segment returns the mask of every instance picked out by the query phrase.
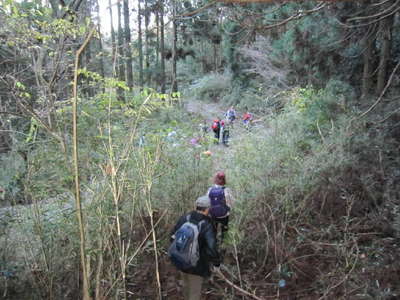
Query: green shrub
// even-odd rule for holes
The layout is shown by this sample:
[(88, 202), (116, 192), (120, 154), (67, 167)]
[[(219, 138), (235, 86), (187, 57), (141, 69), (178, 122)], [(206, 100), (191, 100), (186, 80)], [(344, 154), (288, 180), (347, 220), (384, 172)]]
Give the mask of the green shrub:
[(6, 154), (0, 155), (0, 169), (7, 171), (5, 172), (0, 172), (0, 187), (5, 191), (0, 194), (0, 206), (4, 205), (6, 201), (18, 200), (17, 197), (22, 197), (21, 192), (23, 188), (21, 181), (26, 171), (26, 165), (21, 155), (13, 151)]
[(189, 87), (188, 91), (188, 95), (204, 100), (216, 100), (229, 91), (231, 84), (231, 74), (226, 72), (222, 74), (220, 73), (211, 73), (206, 75), (202, 77), (196, 81)]
[[(193, 117), (177, 107), (159, 104), (156, 99), (145, 108), (143, 115), (139, 115), (140, 99), (134, 99), (135, 103), (115, 103), (108, 109), (104, 94), (96, 101), (86, 101), (80, 106), (79, 133), (79, 144), (81, 195), (86, 237), (86, 251), (92, 274), (91, 288), (101, 288), (107, 274), (116, 274), (115, 278), (107, 278), (113, 287), (107, 293), (117, 295), (122, 287), (121, 253), (125, 251), (128, 256), (133, 255), (150, 229), (150, 215), (156, 221), (166, 214), (162, 224), (155, 228), (163, 246), (165, 231), (169, 230), (176, 217), (193, 208), (195, 199), (206, 191), (212, 168), (212, 160), (201, 153), (208, 149), (209, 142), (206, 138), (199, 147), (191, 146), (188, 140), (201, 135), (197, 124), (193, 124)], [(0, 240), (3, 257), (8, 259), (7, 268), (18, 264), (17, 276), (21, 277), (20, 282), (37, 287), (37, 298), (62, 297), (57, 292), (66, 291), (66, 284), (78, 287), (76, 274), (79, 270), (79, 236), (74, 204), (71, 195), (74, 185), (71, 169), (72, 165), (70, 147), (65, 154), (61, 152), (59, 144), (43, 137), (29, 153), (27, 174), (23, 179), (23, 183), (35, 204), (21, 209), (19, 226), (8, 230), (1, 228), (5, 235)], [(5, 167), (24, 170), (17, 160), (11, 157), (1, 160)], [(25, 251), (25, 244), (30, 257), (13, 256), (10, 249), (14, 248), (19, 252)], [(70, 110), (58, 110), (59, 117), (69, 120)], [(34, 264), (41, 273), (36, 277), (30, 269)], [(170, 131), (176, 131), (176, 136), (171, 140), (166, 137)], [(145, 144), (139, 145), (139, 137), (145, 133)], [(70, 136), (66, 134), (67, 145), (71, 145)], [(71, 287), (68, 292), (74, 294), (79, 292)], [(18, 215), (11, 215), (9, 225)], [(15, 237), (22, 238), (24, 242), (19, 244)], [(26, 297), (19, 291), (19, 297)], [(65, 200), (61, 195), (69, 195)], [(140, 257), (132, 259), (132, 264)], [(150, 237), (149, 244), (154, 243)]]

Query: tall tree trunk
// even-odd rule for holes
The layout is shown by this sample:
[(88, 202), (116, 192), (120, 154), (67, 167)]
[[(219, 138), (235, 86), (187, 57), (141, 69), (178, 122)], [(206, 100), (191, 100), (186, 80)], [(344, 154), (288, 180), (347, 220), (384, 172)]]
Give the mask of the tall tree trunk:
[(138, 0), (138, 42), (139, 62), (139, 86), (142, 88), (144, 84), (143, 69), (143, 48), (142, 33), (142, 29), (141, 25), (142, 21), (141, 14), (142, 14), (141, 7), (141, 0)]
[[(93, 71), (90, 64), (92, 56), (91, 41), (89, 41), (84, 51), (84, 58), (85, 58), (84, 62), (84, 66), (87, 70), (92, 71)], [(86, 85), (84, 89), (86, 95), (90, 97), (94, 97), (94, 91), (90, 84), (92, 79), (88, 78), (85, 81), (85, 85)], [(85, 17), (91, 20), (91, 4), (92, 6), (91, 0), (87, 0), (84, 4)]]
[(130, 90), (132, 90), (133, 86), (133, 72), (132, 61), (131, 40), (130, 24), (129, 19), (129, 7), (128, 0), (124, 0), (123, 4), (124, 16), (125, 37), (125, 41), (126, 61), (126, 70), (127, 84)]
[[(99, 72), (102, 78), (106, 77), (105, 76), (104, 60), (103, 51), (103, 46), (101, 30), (101, 22), (99, 9), (99, 5), (98, 0), (95, 0), (95, 8), (97, 19), (97, 29), (99, 34), (98, 45), (99, 50), (101, 54), (99, 57), (99, 63), (98, 68), (99, 66)], [(101, 85), (102, 90), (103, 94), (105, 90), (104, 88), (104, 85)]]
[(214, 42), (213, 44), (213, 59), (214, 71), (217, 72), (217, 46)]
[(112, 72), (115, 77), (116, 74), (116, 58), (117, 60), (116, 53), (116, 43), (115, 32), (113, 24), (113, 17), (111, 0), (109, 0), (109, 8), (110, 18), (111, 34), (112, 52), (112, 57), (113, 65), (112, 63), (113, 68)]
[(364, 52), (363, 53), (363, 65), (362, 88), (362, 97), (366, 97), (369, 94), (371, 86), (372, 68), (372, 60), (373, 48), (376, 35), (375, 30), (375, 25), (372, 25), (368, 30), (365, 37), (363, 41)]
[[(124, 59), (123, 42), (123, 33), (121, 21), (122, 13), (121, 5), (120, 1), (117, 2), (118, 16), (118, 45), (117, 49), (118, 59), (118, 78), (120, 81), (124, 81), (125, 79)], [(124, 96), (123, 89), (118, 87), (117, 91), (119, 100), (124, 101)]]
[(160, 37), (159, 39), (160, 30), (159, 25), (160, 27), (159, 15), (159, 11), (158, 8), (155, 12), (156, 30), (156, 66), (158, 70), (159, 65), (160, 43)]
[(391, 32), (393, 24), (393, 14), (381, 20), (379, 26), (379, 30), (381, 41), (381, 47), (380, 52), (379, 63), (377, 83), (377, 94), (381, 94), (386, 84), (387, 74), (387, 67), (391, 49)]
[(146, 84), (149, 85), (150, 85), (150, 60), (149, 41), (149, 30), (150, 14), (148, 6), (148, 0), (145, 0), (145, 72)]
[(161, 93), (165, 93), (165, 53), (164, 55), (165, 49), (165, 45), (164, 24), (164, 7), (163, 0), (159, 0), (160, 10), (160, 55), (161, 63), (160, 67), (161, 75)]
[(176, 22), (177, 24), (176, 15), (176, 0), (173, 0), (172, 2), (173, 8), (172, 6), (173, 12), (173, 16), (172, 14), (173, 20), (173, 35), (172, 64), (172, 81), (171, 90), (173, 93), (178, 91), (177, 76), (177, 33)]

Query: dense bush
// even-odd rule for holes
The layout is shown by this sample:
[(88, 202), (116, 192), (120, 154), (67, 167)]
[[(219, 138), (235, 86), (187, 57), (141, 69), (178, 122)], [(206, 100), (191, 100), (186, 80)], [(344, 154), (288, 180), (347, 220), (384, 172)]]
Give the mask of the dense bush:
[(196, 81), (189, 87), (188, 94), (193, 97), (203, 100), (210, 100), (214, 101), (218, 100), (230, 89), (231, 85), (231, 75), (227, 72), (222, 74), (218, 73), (211, 73), (204, 76), (200, 78)]
[[(79, 146), (83, 210), (87, 243), (86, 247), (91, 277), (91, 286), (97, 295), (114, 294), (126, 283), (120, 277), (143, 257), (134, 253), (142, 248), (141, 242), (158, 220), (163, 222), (156, 229), (163, 244), (165, 236), (175, 218), (193, 207), (195, 199), (205, 192), (211, 173), (211, 159), (201, 153), (208, 149), (209, 142), (205, 138), (197, 147), (190, 144), (190, 138), (201, 136), (196, 124), (192, 124), (192, 117), (175, 105), (171, 106), (165, 99), (160, 102), (157, 95), (144, 92), (141, 100), (135, 95), (131, 103), (123, 104), (112, 100), (107, 104), (106, 94), (95, 101), (88, 100), (81, 107), (81, 117), (79, 121)], [(57, 143), (44, 138), (37, 141), (29, 155), (26, 177), (21, 178), (26, 191), (32, 198), (33, 204), (25, 207), (18, 206), (8, 212), (2, 211), (0, 215), (7, 214), (7, 222), (2, 225), (2, 267), (25, 285), (37, 286), (37, 298), (52, 298), (72, 297), (77, 294), (78, 278), (74, 275), (79, 269), (79, 237), (72, 192), (74, 186), (71, 168), (70, 148), (64, 154)], [(7, 290), (9, 297), (22, 298), (27, 297), (14, 281)], [(3, 159), (2, 163), (18, 171), (20, 167), (17, 160)], [(70, 119), (69, 109), (59, 111), (59, 118)], [(120, 274), (110, 278), (106, 274)], [(147, 103), (142, 99), (150, 97)], [(151, 239), (151, 243), (160, 241)], [(137, 279), (128, 277), (128, 281)], [(125, 255), (123, 262), (120, 255)], [(18, 226), (13, 225), (18, 220)]]
[[(393, 155), (399, 141), (385, 141), (384, 132), (363, 126), (363, 120), (354, 121), (354, 113), (344, 105), (344, 100), (352, 95), (351, 89), (339, 82), (331, 82), (325, 90), (295, 89), (288, 93), (284, 110), (269, 122), (270, 129), (256, 128), (236, 146), (229, 172), (232, 185), (238, 196), (234, 217), (234, 227), (231, 232), (231, 242), (239, 243), (243, 265), (255, 263), (265, 269), (259, 272), (271, 274), (271, 281), (286, 280), (289, 290), (296, 294), (296, 290), (308, 287), (316, 293), (326, 294), (328, 298), (341, 296), (344, 288), (330, 289), (331, 285), (339, 282), (336, 278), (349, 278), (361, 285), (364, 292), (370, 295), (396, 295), (399, 289), (395, 289), (397, 277), (392, 269), (392, 278), (388, 279), (383, 271), (397, 260), (389, 255), (377, 261), (373, 254), (383, 248), (392, 253), (395, 241), (387, 243), (383, 240), (376, 240), (378, 236), (389, 238), (398, 235), (398, 203), (392, 195), (397, 189), (389, 183), (398, 176), (392, 167), (400, 163)], [(376, 273), (382, 282), (382, 287), (371, 288), (373, 279), (364, 275), (365, 270)], [(380, 148), (385, 143), (386, 152)], [(250, 280), (257, 281), (255, 274)], [(382, 169), (387, 174), (382, 178)], [(371, 148), (377, 149), (375, 153), (371, 152)], [(360, 254), (366, 259), (360, 261)], [(338, 247), (323, 246), (332, 244)]]

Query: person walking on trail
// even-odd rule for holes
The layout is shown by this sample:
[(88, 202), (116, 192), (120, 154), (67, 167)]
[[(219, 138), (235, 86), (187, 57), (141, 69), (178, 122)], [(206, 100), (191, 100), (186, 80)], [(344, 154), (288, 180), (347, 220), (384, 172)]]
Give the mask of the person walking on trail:
[(211, 126), (212, 131), (214, 132), (215, 142), (217, 144), (219, 144), (220, 135), (221, 127), (221, 120), (218, 118), (214, 120)]
[(231, 106), (225, 114), (226, 118), (229, 122), (230, 124), (234, 124), (233, 123), (236, 118), (236, 112), (233, 106)]
[(247, 111), (243, 116), (243, 123), (247, 130), (248, 128), (249, 130), (250, 122), (251, 122), (253, 118), (252, 114)]
[(199, 125), (202, 137), (205, 137), (207, 134), (209, 129), (207, 123), (206, 119), (205, 121), (204, 119), (203, 122)]
[(202, 284), (205, 278), (210, 277), (211, 273), (211, 269), (218, 270), (221, 262), (219, 253), (217, 248), (216, 233), (212, 220), (209, 215), (210, 205), (210, 198), (206, 195), (196, 199), (196, 209), (180, 218), (173, 229), (171, 238), (172, 242), (168, 250), (168, 254), (173, 264), (182, 272), (184, 297), (185, 300), (201, 300), (201, 294)]
[[(221, 231), (221, 240), (223, 240), (228, 229), (230, 211), (232, 207), (234, 200), (231, 190), (225, 186), (226, 184), (226, 177), (224, 172), (220, 171), (214, 175), (214, 185), (208, 189), (207, 195), (209, 196), (211, 205), (210, 210), (210, 214), (214, 221), (216, 226), (217, 232)], [(221, 230), (218, 228), (221, 227)]]
[(223, 145), (228, 146), (229, 134), (229, 125), (227, 124), (223, 121), (221, 121), (221, 125), (222, 139), (222, 143)]

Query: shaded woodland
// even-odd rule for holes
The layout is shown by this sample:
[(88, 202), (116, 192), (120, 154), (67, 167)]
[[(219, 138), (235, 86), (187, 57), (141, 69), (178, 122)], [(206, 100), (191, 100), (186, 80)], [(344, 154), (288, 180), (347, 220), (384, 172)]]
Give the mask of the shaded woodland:
[[(169, 262), (166, 254), (170, 231), (178, 216), (193, 208), (193, 201), (206, 191), (216, 167), (224, 169), (236, 199), (229, 236), (223, 247), (226, 254), (222, 271), (229, 280), (250, 294), (245, 295), (218, 278), (205, 284), (208, 299), (398, 299), (400, 295), (400, 156), (400, 1), (258, 1), (164, 0), (2, 0), (0, 6), (0, 203), (0, 299), (180, 299), (179, 275)], [(221, 116), (229, 106), (235, 106), (239, 112), (252, 111), (258, 120), (251, 132), (236, 130), (230, 148), (220, 149), (205, 137), (199, 148), (189, 147), (188, 139), (199, 136), (199, 122)], [(187, 107), (197, 103), (221, 108), (204, 117), (206, 111), (189, 112)], [(212, 157), (202, 154), (211, 149)]]

